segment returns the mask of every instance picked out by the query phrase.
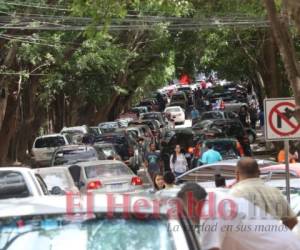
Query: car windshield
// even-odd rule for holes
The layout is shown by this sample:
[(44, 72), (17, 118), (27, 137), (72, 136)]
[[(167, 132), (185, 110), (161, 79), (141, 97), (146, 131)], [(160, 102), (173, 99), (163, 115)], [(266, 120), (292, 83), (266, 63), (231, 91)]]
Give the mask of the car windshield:
[(38, 174), (42, 177), (48, 188), (50, 191), (53, 187), (57, 186), (64, 190), (68, 188), (72, 187), (72, 185), (71, 181), (68, 177), (67, 173), (62, 169), (57, 169), (53, 168), (55, 169), (44, 170), (38, 171)]
[(223, 117), (221, 113), (219, 112), (210, 112), (208, 113), (204, 113), (201, 118), (202, 120), (215, 119), (222, 119)]
[(16, 171), (0, 171), (0, 199), (16, 198), (21, 197), (26, 197), (30, 196), (30, 193), (27, 186), (23, 176), (22, 174)]
[(54, 163), (55, 166), (60, 165), (66, 165), (73, 164), (77, 162), (89, 161), (98, 160), (98, 157), (97, 153), (95, 149), (90, 147), (86, 147), (88, 148), (79, 149), (75, 149), (67, 150), (60, 151), (56, 153)]
[(180, 101), (184, 100), (184, 96), (182, 95), (173, 95), (172, 98), (172, 102), (176, 101)]
[(119, 164), (103, 164), (99, 165), (94, 165), (86, 167), (85, 166), (85, 171), (87, 178), (107, 177), (115, 177), (125, 175), (132, 175), (132, 173), (129, 168), (125, 165)]
[(126, 142), (126, 138), (124, 136), (116, 135), (108, 135), (106, 136), (101, 136), (97, 138), (97, 142), (107, 142), (115, 144), (125, 144)]
[[(168, 250), (176, 249), (173, 234), (168, 228), (168, 219), (147, 219), (140, 220), (133, 218), (125, 219), (120, 216), (116, 218), (109, 219), (103, 218), (96, 218), (88, 220), (82, 220), (78, 219), (73, 221), (66, 216), (55, 215), (55, 217), (50, 215), (45, 218), (23, 218), (16, 220), (13, 218), (4, 220), (1, 224), (2, 226), (0, 236), (0, 249), (15, 250), (23, 249), (30, 250), (62, 250), (69, 249), (92, 250), (104, 250), (115, 249), (130, 250), (134, 249), (153, 250), (161, 249)], [(20, 228), (17, 223), (22, 219), (24, 226)]]
[(103, 129), (114, 128), (118, 128), (119, 127), (117, 122), (112, 122), (110, 123), (105, 123), (99, 124), (99, 126), (102, 130), (103, 127)]
[(55, 137), (46, 137), (37, 139), (35, 143), (35, 148), (44, 148), (57, 147), (64, 146), (66, 144), (64, 138), (61, 136), (57, 136)]
[(173, 108), (169, 108), (164, 111), (166, 112), (179, 112), (182, 110), (180, 108), (176, 107), (171, 107)]
[(160, 120), (160, 118), (158, 114), (151, 113), (149, 114), (142, 114), (141, 117), (143, 119), (151, 119)]
[[(103, 152), (106, 157), (113, 156), (117, 155), (116, 154), (116, 153), (113, 147), (111, 146), (106, 146), (104, 147), (98, 146), (98, 149)], [(94, 146), (97, 148), (97, 145)]]

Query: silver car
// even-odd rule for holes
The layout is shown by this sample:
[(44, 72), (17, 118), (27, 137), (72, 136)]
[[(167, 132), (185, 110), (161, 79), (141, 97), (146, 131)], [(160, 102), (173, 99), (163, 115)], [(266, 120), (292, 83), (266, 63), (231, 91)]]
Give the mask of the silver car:
[[(217, 162), (212, 164), (208, 164), (197, 167), (186, 172), (176, 178), (177, 183), (191, 182), (204, 183), (208, 182), (213, 183), (215, 178), (215, 175), (218, 174), (222, 175), (226, 180), (231, 180), (235, 178), (235, 172), (237, 163), (239, 159), (232, 159), (230, 160), (225, 160)], [(273, 165), (277, 163), (272, 161), (259, 159), (258, 158), (257, 162), (260, 168)]]
[(69, 170), (72, 176), (75, 183), (79, 188), (81, 192), (85, 192), (88, 190), (94, 190), (98, 192), (128, 192), (135, 191), (143, 189), (143, 184), (142, 179), (134, 174), (130, 168), (121, 161), (107, 160), (99, 160), (101, 161), (80, 162), (75, 165), (69, 166)]
[(50, 135), (46, 135), (38, 137), (35, 140), (32, 147), (31, 154), (32, 166), (42, 167), (49, 166), (51, 162), (52, 156), (54, 152), (57, 148), (62, 146), (69, 145), (71, 140), (67, 135), (59, 134), (48, 134)]

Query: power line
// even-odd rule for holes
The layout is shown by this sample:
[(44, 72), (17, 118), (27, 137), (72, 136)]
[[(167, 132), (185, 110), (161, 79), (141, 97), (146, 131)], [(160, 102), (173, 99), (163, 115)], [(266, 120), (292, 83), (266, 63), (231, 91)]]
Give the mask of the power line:
[(33, 5), (21, 3), (9, 2), (0, 2), (0, 4), (11, 5), (13, 6), (26, 7), (41, 9), (55, 10), (60, 11), (71, 11), (71, 9), (61, 8), (56, 7), (52, 7), (48, 5), (47, 6), (45, 5)]

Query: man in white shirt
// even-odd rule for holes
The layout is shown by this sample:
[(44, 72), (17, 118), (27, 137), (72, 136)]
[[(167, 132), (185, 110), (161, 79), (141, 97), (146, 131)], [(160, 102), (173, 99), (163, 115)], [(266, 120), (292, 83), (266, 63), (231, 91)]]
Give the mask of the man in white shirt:
[(263, 250), (267, 249), (278, 250), (293, 250), (300, 249), (300, 242), (294, 234), (284, 225), (262, 210), (243, 198), (237, 198), (221, 192), (210, 192), (207, 196), (204, 189), (196, 183), (188, 183), (182, 187), (181, 191), (178, 193), (178, 197), (182, 199), (184, 207), (194, 223), (199, 228), (200, 238), (202, 249), (207, 250)]
[(284, 224), (291, 229), (297, 224), (297, 220), (296, 216), (291, 209), (287, 201), (279, 189), (265, 185), (264, 181), (259, 178), (260, 174), (259, 167), (255, 159), (248, 157), (244, 157), (239, 160), (237, 164), (236, 173), (236, 178), (238, 182), (231, 188), (230, 192), (233, 196), (238, 197), (244, 198), (246, 199), (277, 219), (282, 220), (283, 224)]

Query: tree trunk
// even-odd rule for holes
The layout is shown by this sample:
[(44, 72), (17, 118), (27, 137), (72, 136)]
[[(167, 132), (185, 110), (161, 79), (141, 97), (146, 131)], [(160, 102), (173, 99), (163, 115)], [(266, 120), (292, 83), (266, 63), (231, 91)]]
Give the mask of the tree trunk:
[[(8, 95), (9, 95), (8, 90), (9, 92), (8, 85), (9, 81), (8, 77), (5, 76), (1, 79), (0, 84), (0, 131), (1, 129), (3, 120), (4, 120), (7, 105)], [(15, 42), (10, 49), (8, 51), (7, 55), (6, 55), (3, 63), (1, 66), (5, 68), (10, 68), (13, 64), (15, 61), (17, 49)]]
[(18, 103), (19, 99), (18, 96), (10, 95), (8, 97), (6, 110), (5, 115), (0, 132), (0, 164), (6, 163), (7, 159), (7, 156), (11, 139), (15, 133), (16, 129), (17, 120), (18, 112)]
[(300, 122), (300, 74), (299, 65), (296, 58), (295, 48), (289, 33), (288, 27), (286, 23), (278, 18), (275, 5), (274, 0), (264, 0), (264, 1), (270, 21), (271, 26), (276, 42), (282, 58), (287, 75), (292, 88), (295, 99), (296, 105), (296, 115), (299, 122)]

